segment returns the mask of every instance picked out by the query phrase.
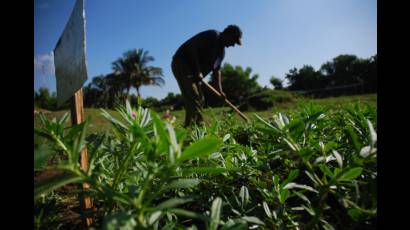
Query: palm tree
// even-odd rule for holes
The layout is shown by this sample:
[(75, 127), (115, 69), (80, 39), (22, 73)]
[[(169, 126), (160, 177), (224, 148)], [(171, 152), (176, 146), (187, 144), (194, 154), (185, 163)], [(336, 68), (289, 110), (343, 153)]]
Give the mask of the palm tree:
[(93, 89), (97, 92), (99, 92), (94, 96), (98, 97), (94, 99), (97, 101), (97, 106), (107, 108), (108, 95), (109, 87), (106, 77), (104, 75), (100, 75), (93, 78), (91, 84), (91, 89)]
[(113, 108), (115, 107), (117, 102), (126, 98), (126, 95), (125, 97), (123, 91), (124, 87), (124, 83), (123, 83), (121, 78), (119, 78), (116, 74), (112, 73), (106, 76), (106, 81), (109, 87), (108, 92), (108, 104), (109, 108)]
[(119, 58), (114, 62), (112, 64), (112, 69), (114, 70), (114, 74), (121, 78), (121, 81), (128, 97), (130, 89), (133, 87), (136, 89), (138, 97), (141, 97), (140, 91), (140, 87), (144, 85), (152, 85), (161, 86), (165, 84), (165, 82), (162, 77), (163, 75), (161, 68), (152, 66), (148, 66), (149, 61), (154, 61), (153, 57), (148, 55), (148, 51), (144, 51), (143, 49), (133, 49), (124, 53), (123, 57)]

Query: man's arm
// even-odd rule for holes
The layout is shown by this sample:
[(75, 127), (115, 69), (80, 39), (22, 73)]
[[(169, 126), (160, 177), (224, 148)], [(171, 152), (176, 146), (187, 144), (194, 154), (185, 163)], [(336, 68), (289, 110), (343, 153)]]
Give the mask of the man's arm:
[(213, 70), (212, 75), (212, 79), (211, 83), (217, 91), (221, 94), (223, 98), (226, 98), (226, 96), (224, 92), (222, 90), (221, 78), (221, 74), (220, 70)]

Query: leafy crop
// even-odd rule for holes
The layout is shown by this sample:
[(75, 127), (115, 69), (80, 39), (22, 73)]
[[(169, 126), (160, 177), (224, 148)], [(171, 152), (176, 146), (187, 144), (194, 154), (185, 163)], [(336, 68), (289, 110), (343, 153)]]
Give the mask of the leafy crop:
[[(48, 140), (35, 149), (35, 172), (54, 170), (61, 172), (61, 176), (38, 182), (35, 186), (35, 223), (38, 228), (47, 228), (49, 222), (61, 218), (56, 212), (54, 218), (45, 218), (43, 213), (51, 210), (41, 209), (51, 202), (56, 202), (57, 190), (68, 184), (90, 183), (90, 189), (83, 191), (79, 189), (74, 191), (78, 196), (87, 195), (93, 198), (95, 210), (82, 213), (83, 216), (91, 215), (96, 221), (92, 227), (98, 229), (310, 229), (361, 229), (375, 226), (377, 221), (377, 116), (375, 107), (355, 104), (340, 110), (328, 110), (314, 104), (308, 104), (286, 114), (278, 113), (264, 119), (256, 114), (251, 124), (241, 124), (228, 118), (215, 122), (209, 126), (197, 126), (187, 129), (176, 127), (166, 120), (161, 119), (156, 113), (143, 108), (132, 108), (128, 102), (118, 109), (122, 119), (117, 119), (102, 109), (102, 114), (112, 125), (112, 131), (104, 134), (85, 135), (89, 121), (77, 126), (65, 128), (68, 115), (59, 120), (41, 117), (42, 127), (35, 132)], [(80, 170), (79, 155), (84, 146), (88, 149), (90, 166), (87, 172)], [(54, 164), (47, 164), (48, 159), (56, 159)]]

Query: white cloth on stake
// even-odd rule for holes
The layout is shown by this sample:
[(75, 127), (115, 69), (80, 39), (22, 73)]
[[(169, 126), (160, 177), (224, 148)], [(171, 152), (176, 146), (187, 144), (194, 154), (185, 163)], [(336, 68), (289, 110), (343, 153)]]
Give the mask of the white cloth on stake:
[(84, 5), (84, 0), (77, 0), (68, 22), (54, 50), (54, 60), (57, 90), (57, 98), (58, 106), (60, 106), (74, 95), (75, 92), (79, 90), (87, 79), (86, 50), (85, 16)]

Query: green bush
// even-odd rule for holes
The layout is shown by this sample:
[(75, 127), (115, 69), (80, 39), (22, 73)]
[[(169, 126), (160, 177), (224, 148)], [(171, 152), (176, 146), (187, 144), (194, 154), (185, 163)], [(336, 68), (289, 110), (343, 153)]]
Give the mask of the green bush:
[(246, 99), (239, 107), (242, 110), (258, 110), (256, 111), (266, 110), (279, 104), (290, 103), (295, 102), (296, 98), (293, 93), (289, 92), (285, 90), (273, 90), (266, 88), (255, 94)]

